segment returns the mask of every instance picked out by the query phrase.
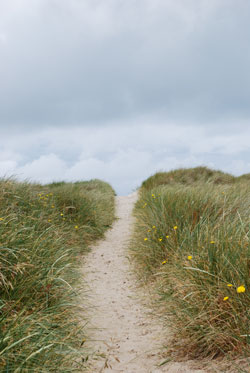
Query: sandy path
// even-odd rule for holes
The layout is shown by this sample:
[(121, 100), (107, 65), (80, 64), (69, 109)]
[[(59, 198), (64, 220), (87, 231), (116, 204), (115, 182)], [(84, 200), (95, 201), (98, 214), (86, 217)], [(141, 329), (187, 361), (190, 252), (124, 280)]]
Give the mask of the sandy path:
[(169, 363), (163, 367), (156, 366), (164, 360), (160, 350), (164, 342), (161, 326), (148, 314), (148, 310), (140, 301), (142, 293), (136, 287), (136, 282), (131, 271), (126, 251), (132, 229), (133, 219), (131, 215), (134, 204), (138, 195), (134, 193), (126, 197), (116, 197), (116, 214), (118, 218), (113, 225), (112, 229), (107, 232), (106, 238), (93, 248), (87, 257), (84, 267), (85, 276), (91, 295), (90, 301), (93, 306), (90, 317), (91, 333), (91, 344), (100, 357), (99, 359), (90, 359), (90, 372), (95, 373), (102, 372), (146, 373), (173, 372), (204, 372), (200, 370), (192, 370), (188, 364), (178, 363)]

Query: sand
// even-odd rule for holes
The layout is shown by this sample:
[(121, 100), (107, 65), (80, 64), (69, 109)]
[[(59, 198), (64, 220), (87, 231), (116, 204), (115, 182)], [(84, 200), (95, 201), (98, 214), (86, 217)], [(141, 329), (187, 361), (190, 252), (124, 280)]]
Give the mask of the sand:
[(172, 362), (159, 366), (166, 358), (163, 347), (167, 342), (166, 330), (162, 328), (159, 319), (153, 316), (151, 311), (141, 300), (147, 298), (146, 290), (138, 287), (127, 253), (128, 243), (132, 233), (134, 220), (132, 216), (132, 210), (137, 197), (137, 192), (125, 197), (116, 197), (116, 215), (118, 219), (114, 222), (113, 227), (106, 234), (105, 238), (92, 248), (85, 261), (83, 268), (90, 296), (90, 302), (92, 306), (89, 316), (89, 332), (91, 340), (87, 342), (88, 346), (95, 350), (95, 354), (89, 358), (89, 371), (94, 373), (103, 372), (145, 373), (176, 372), (185, 373), (190, 372), (201, 373), (205, 370), (192, 368), (192, 362)]

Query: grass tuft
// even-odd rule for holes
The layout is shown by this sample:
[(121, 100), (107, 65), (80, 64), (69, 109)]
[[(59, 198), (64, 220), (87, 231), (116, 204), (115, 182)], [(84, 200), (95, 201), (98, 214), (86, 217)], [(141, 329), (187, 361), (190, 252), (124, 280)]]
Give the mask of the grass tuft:
[(0, 372), (65, 372), (83, 371), (87, 353), (81, 343), (85, 337), (83, 320), (79, 318), (78, 293), (80, 275), (79, 268), (82, 255), (86, 253), (91, 242), (103, 236), (106, 229), (111, 226), (114, 216), (114, 192), (109, 185), (98, 180), (75, 183), (54, 183), (44, 186), (36, 184), (22, 183), (9, 179), (0, 181), (0, 289), (1, 293), (0, 306)]
[(250, 299), (249, 290), (250, 286), (249, 231), (249, 212), (250, 206), (248, 177), (238, 178), (202, 167), (194, 169), (178, 170), (154, 175), (144, 182), (140, 190), (140, 197), (135, 207), (136, 225), (134, 237), (131, 244), (131, 254), (134, 259), (140, 278), (153, 283), (158, 296), (156, 302), (167, 326), (171, 325), (173, 332), (172, 349), (183, 355), (193, 358), (208, 357), (214, 358), (220, 355), (243, 357), (247, 355), (250, 340), (249, 319)]
[[(212, 170), (206, 167), (198, 167), (186, 169), (184, 168), (173, 170), (169, 172), (159, 172), (153, 175), (146, 180), (142, 184), (142, 188), (148, 190), (160, 185), (174, 185), (178, 184), (187, 185), (193, 185), (196, 183), (200, 183), (202, 182), (216, 184), (232, 184), (238, 179), (233, 176), (224, 172), (216, 170)], [(240, 177), (243, 178), (247, 178), (247, 174)]]

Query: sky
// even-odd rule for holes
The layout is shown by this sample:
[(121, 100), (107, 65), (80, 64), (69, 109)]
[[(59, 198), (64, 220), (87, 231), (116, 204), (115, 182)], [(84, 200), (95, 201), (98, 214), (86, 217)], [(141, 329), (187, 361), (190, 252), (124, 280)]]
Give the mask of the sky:
[(119, 195), (126, 195), (138, 188), (143, 180), (158, 171), (166, 171), (182, 167), (193, 167), (201, 165), (238, 175), (250, 172), (250, 25), (249, 20), (250, 0), (146, 0), (0, 0), (0, 177), (14, 176), (18, 179), (44, 183), (61, 180), (72, 181), (98, 178), (109, 182)]

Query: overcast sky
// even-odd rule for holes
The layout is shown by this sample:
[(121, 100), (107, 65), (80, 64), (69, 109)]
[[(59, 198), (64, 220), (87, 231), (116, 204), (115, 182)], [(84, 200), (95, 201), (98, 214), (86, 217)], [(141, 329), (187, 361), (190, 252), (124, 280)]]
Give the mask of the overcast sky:
[(110, 182), (118, 194), (127, 194), (139, 186), (144, 179), (157, 171), (204, 165), (237, 175), (250, 172), (250, 0), (25, 0), (0, 0), (0, 176), (16, 175), (16, 178), (44, 182), (59, 180), (86, 180), (92, 178), (100, 178)]

